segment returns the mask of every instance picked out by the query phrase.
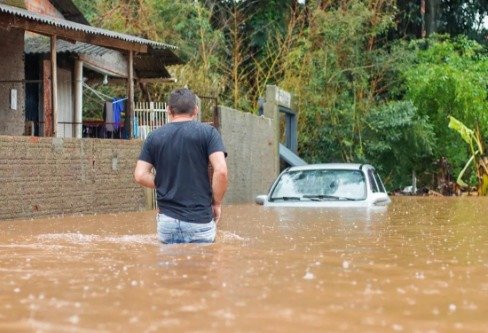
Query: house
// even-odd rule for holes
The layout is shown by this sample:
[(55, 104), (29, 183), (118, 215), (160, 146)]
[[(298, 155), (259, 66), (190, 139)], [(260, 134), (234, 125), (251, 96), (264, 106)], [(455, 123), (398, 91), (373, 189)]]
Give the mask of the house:
[(132, 126), (130, 122), (133, 113), (135, 84), (150, 80), (172, 80), (166, 67), (182, 63), (176, 54), (176, 47), (166, 44), (90, 26), (84, 17), (71, 0), (0, 0), (0, 56), (2, 60), (0, 67), (0, 135), (26, 135), (82, 138), (82, 126), (83, 90), (88, 88), (85, 81), (112, 81), (123, 82), (127, 88), (125, 127), (129, 138)]
[[(71, 0), (0, 0), (0, 194), (0, 219), (27, 218), (56, 215), (139, 211), (151, 205), (149, 193), (133, 181), (134, 166), (141, 148), (143, 140), (115, 140), (84, 137), (82, 129), (86, 122), (82, 117), (82, 106), (88, 104), (89, 83), (106, 81), (121, 84), (126, 98), (125, 122), (123, 126), (127, 137), (134, 137), (131, 130), (147, 133), (159, 118), (145, 117), (135, 108), (134, 89), (148, 82), (172, 80), (166, 67), (181, 63), (174, 46), (90, 26)], [(228, 162), (231, 178), (226, 200), (231, 203), (250, 202), (257, 194), (264, 193), (279, 171), (278, 149), (279, 137), (278, 96), (285, 96), (270, 85), (263, 108), (264, 116), (258, 116), (219, 106), (212, 97), (213, 121), (219, 127), (229, 155)]]

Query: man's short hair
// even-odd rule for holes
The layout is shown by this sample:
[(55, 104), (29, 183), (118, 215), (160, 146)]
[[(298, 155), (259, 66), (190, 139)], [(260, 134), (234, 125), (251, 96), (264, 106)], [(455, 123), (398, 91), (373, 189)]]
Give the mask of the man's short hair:
[(196, 96), (190, 89), (186, 88), (180, 88), (182, 89), (177, 89), (171, 92), (168, 102), (168, 106), (173, 114), (191, 114), (194, 110), (197, 105), (197, 101)]

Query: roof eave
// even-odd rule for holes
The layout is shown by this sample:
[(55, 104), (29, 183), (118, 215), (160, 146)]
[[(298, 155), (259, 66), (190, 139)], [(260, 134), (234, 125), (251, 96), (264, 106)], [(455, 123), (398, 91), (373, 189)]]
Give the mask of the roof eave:
[(78, 23), (35, 13), (19, 8), (3, 4), (0, 4), (0, 25), (9, 28), (18, 28), (49, 36), (56, 36), (63, 39), (78, 41), (90, 44), (98, 45), (114, 49), (132, 51), (142, 53), (147, 53), (149, 48), (171, 50), (176, 50), (176, 47), (168, 44), (153, 41), (138, 37), (93, 27)]

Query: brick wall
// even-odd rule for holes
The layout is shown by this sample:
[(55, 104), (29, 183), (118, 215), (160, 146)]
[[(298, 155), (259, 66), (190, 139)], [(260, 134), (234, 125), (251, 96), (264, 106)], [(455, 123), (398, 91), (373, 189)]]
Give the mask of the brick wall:
[(83, 213), (136, 211), (145, 209), (145, 191), (133, 181), (133, 170), (142, 144), (140, 140), (119, 140), (73, 139), (26, 137), (0, 136), (0, 219), (20, 218)]
[(41, 14), (59, 18), (63, 18), (63, 16), (52, 4), (49, 0), (25, 0), (25, 5), (28, 10), (34, 12)]
[[(142, 142), (138, 140), (72, 139), (13, 136), (0, 136), (0, 219), (25, 218), (58, 215), (62, 214), (119, 212), (144, 210), (146, 206), (145, 190), (133, 181), (133, 172)], [(229, 186), (224, 203), (240, 203), (253, 202), (256, 195), (266, 193), (277, 175), (274, 165), (277, 157), (274, 126), (270, 119), (222, 107), (220, 111), (221, 132), (228, 154)]]
[(220, 107), (221, 127), (221, 134), (228, 153), (227, 161), (229, 172), (229, 188), (225, 198), (225, 203), (239, 203), (254, 202), (255, 196), (259, 194), (266, 194), (277, 175), (277, 169), (274, 167), (277, 157), (275, 129), (271, 119), (250, 114), (223, 107)]
[[(11, 29), (7, 30), (0, 27), (0, 120), (0, 135), (22, 135), (24, 131), (25, 109), (25, 101), (24, 84), (21, 82), (24, 78), (24, 31), (19, 29)], [(11, 89), (17, 90), (17, 110), (11, 110)]]

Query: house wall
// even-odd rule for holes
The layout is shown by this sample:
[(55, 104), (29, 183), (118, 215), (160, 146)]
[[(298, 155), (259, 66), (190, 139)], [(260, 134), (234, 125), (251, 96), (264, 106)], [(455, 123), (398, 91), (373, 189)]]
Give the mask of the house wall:
[[(4, 29), (0, 27), (0, 120), (0, 135), (22, 135), (24, 131), (24, 127), (25, 97), (23, 79), (24, 81), (24, 31), (19, 29)], [(12, 88), (17, 90), (17, 110), (12, 110), (10, 101)]]
[(224, 107), (220, 107), (220, 126), (222, 137), (228, 153), (227, 161), (229, 173), (229, 187), (225, 199), (225, 203), (241, 203), (254, 202), (256, 195), (262, 194), (266, 194), (277, 175), (277, 171), (274, 167), (275, 161), (277, 157), (276, 145), (275, 126), (271, 119), (250, 114)]
[(145, 190), (133, 181), (133, 172), (142, 142), (138, 140), (76, 139), (0, 136), (0, 219), (25, 218), (65, 214), (136, 211), (145, 209)]
[[(25, 218), (83, 213), (83, 214), (136, 211), (146, 209), (148, 198), (144, 189), (133, 181), (133, 171), (142, 144), (142, 140), (76, 139), (44, 137), (12, 136), (0, 136), (0, 219)], [(276, 156), (275, 127), (271, 119), (220, 107), (220, 127), (224, 143), (228, 152), (229, 186), (225, 199), (225, 204), (253, 202), (256, 195), (267, 193), (278, 172), (274, 167)]]
[(63, 18), (63, 16), (54, 6), (49, 0), (25, 0), (25, 5), (27, 10), (41, 14), (59, 18)]

